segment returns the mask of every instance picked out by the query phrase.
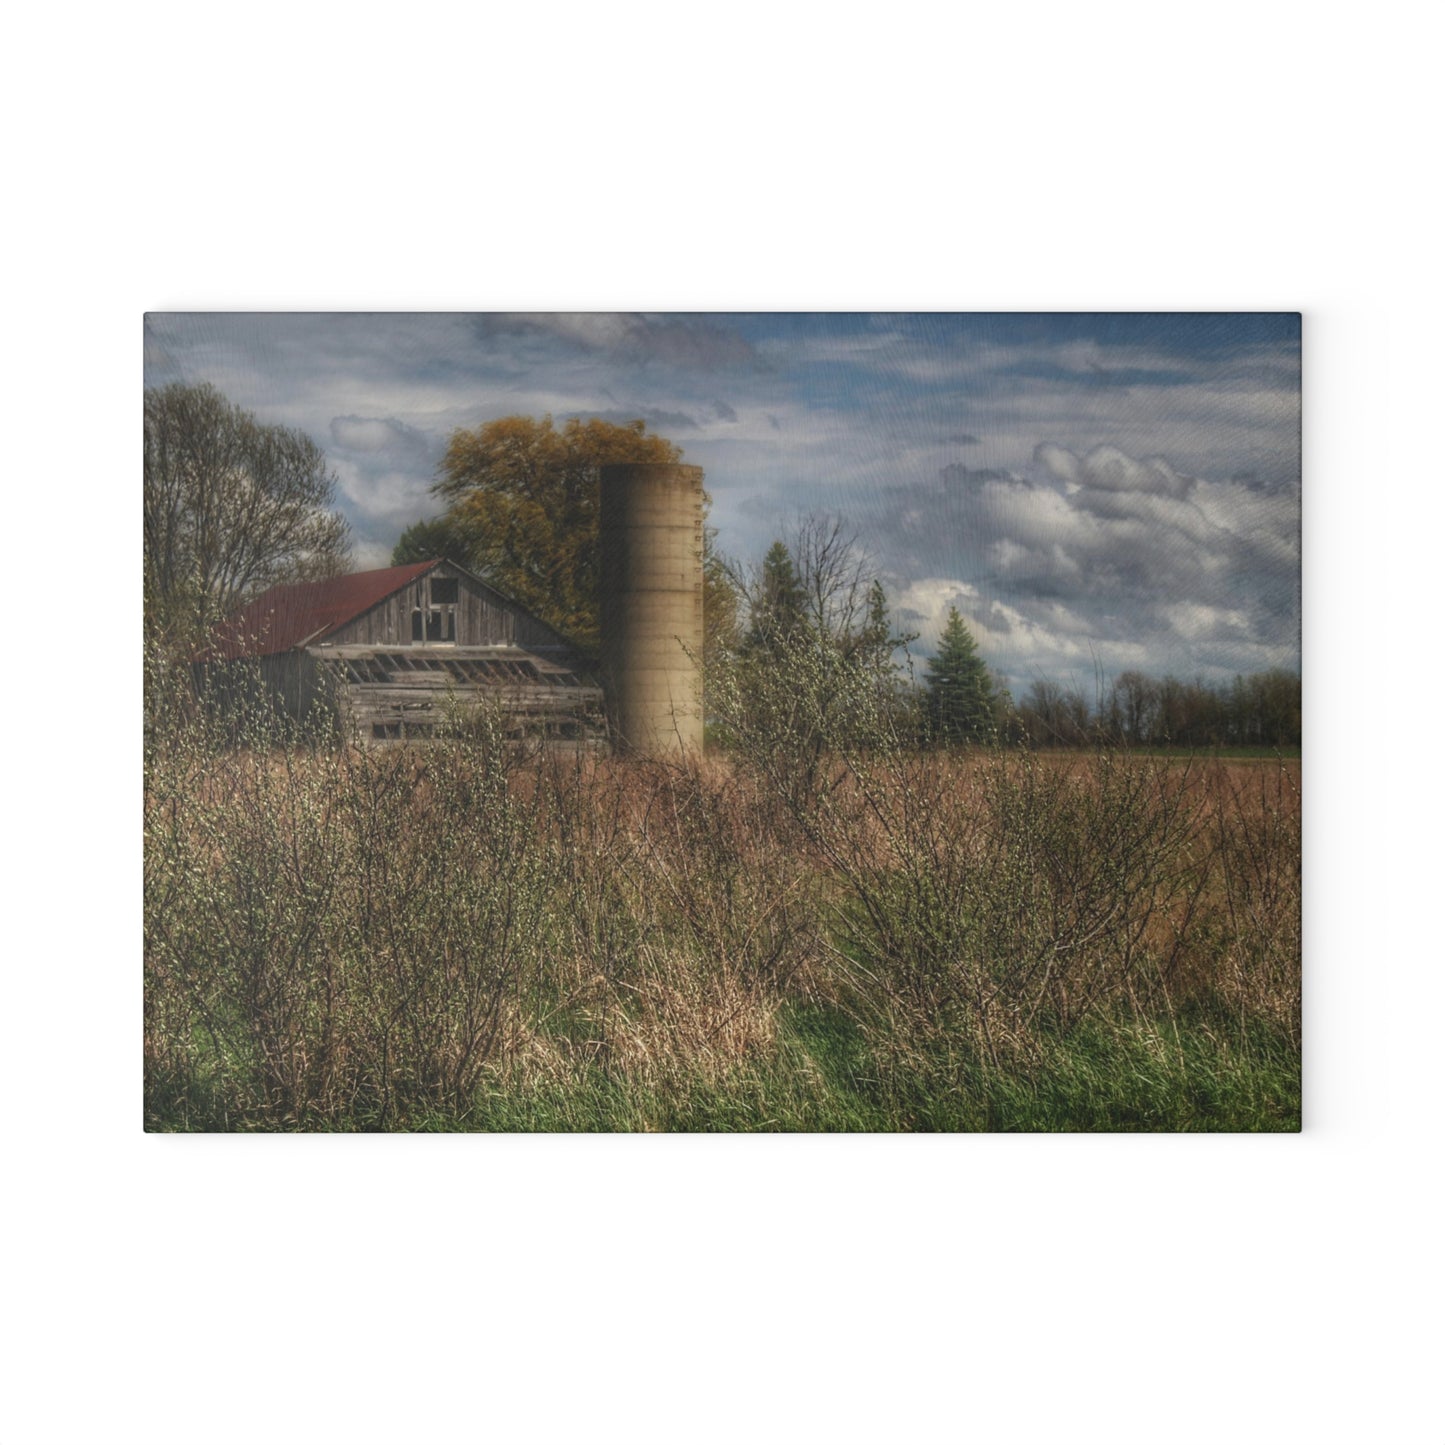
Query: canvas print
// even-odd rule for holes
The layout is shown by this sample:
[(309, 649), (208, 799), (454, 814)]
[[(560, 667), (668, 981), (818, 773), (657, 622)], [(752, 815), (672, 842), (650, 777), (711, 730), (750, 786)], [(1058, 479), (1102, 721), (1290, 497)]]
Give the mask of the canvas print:
[(144, 318), (144, 1122), (151, 1131), (1294, 1131), (1301, 1123), (1300, 317), (1295, 314), (155, 314)]

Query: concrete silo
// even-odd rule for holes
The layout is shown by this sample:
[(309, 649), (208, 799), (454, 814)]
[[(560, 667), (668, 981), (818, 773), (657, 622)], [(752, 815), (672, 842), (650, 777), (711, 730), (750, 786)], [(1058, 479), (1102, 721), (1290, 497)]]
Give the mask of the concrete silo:
[(603, 680), (612, 732), (621, 749), (651, 755), (701, 753), (703, 736), (700, 663), (703, 640), (703, 553), (702, 468), (677, 464), (639, 463), (604, 466), (601, 473), (600, 550), (600, 620)]

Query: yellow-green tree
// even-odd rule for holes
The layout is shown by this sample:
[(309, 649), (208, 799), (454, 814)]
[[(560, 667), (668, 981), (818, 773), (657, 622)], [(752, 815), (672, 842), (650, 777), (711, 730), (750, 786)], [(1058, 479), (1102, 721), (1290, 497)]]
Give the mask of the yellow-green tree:
[[(450, 504), (442, 517), (413, 525), (402, 536), (392, 558), (397, 565), (444, 555), (469, 568), (587, 649), (598, 644), (600, 469), (607, 464), (681, 461), (683, 450), (667, 439), (649, 432), (641, 419), (622, 426), (600, 420), (569, 419), (559, 429), (550, 418), (512, 416), (453, 433), (433, 490)], [(734, 641), (738, 600), (722, 564), (713, 551), (711, 527), (705, 530), (704, 599), (708, 654)]]
[(453, 433), (433, 491), (451, 504), (445, 519), (468, 546), (467, 562), (485, 579), (584, 646), (595, 647), (598, 636), (597, 604), (600, 471), (607, 464), (642, 462), (672, 463), (681, 460), (681, 449), (663, 437), (650, 434), (641, 420), (626, 425), (570, 419), (559, 430), (548, 415), (540, 420), (515, 415)]

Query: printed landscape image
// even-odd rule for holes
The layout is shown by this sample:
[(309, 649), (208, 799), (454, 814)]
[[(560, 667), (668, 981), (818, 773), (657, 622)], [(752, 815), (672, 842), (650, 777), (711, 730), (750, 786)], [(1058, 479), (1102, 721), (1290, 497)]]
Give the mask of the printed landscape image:
[(1300, 318), (1293, 314), (150, 314), (144, 321), (144, 1127), (164, 1131), (1293, 1131), (1301, 1126)]

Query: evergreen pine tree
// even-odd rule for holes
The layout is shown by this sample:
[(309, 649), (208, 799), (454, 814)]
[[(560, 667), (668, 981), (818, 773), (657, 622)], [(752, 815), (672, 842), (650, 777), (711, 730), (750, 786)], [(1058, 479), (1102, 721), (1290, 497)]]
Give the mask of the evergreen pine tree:
[(925, 675), (929, 713), (935, 736), (945, 741), (979, 741), (991, 735), (994, 725), (992, 684), (986, 664), (978, 653), (976, 642), (956, 608), (950, 607), (947, 621), (940, 639), (937, 653), (927, 664)]
[(804, 616), (804, 593), (792, 555), (784, 542), (776, 540), (766, 554), (745, 647), (748, 652), (774, 652), (797, 635)]

